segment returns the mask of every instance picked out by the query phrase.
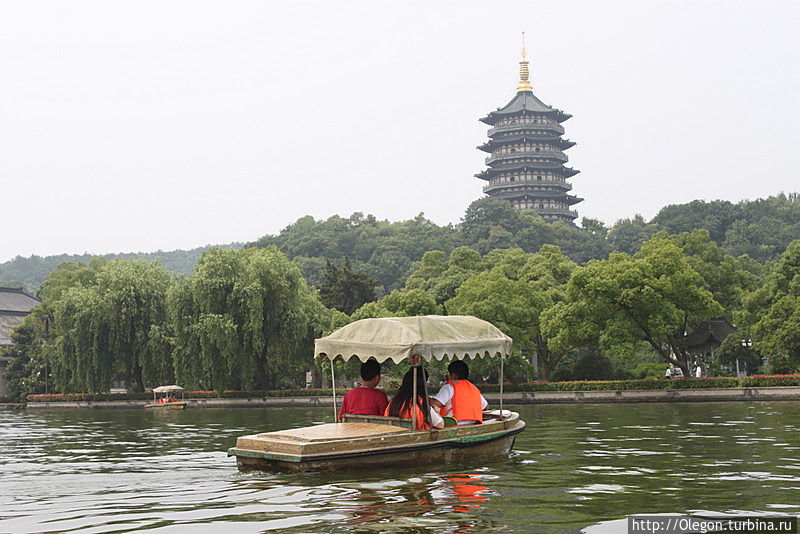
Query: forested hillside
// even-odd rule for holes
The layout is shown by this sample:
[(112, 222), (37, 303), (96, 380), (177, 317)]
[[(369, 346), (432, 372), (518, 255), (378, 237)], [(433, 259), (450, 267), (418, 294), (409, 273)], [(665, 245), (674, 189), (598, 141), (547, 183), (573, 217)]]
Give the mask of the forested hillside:
[[(73, 255), (65, 254), (43, 257), (39, 256), (23, 257), (19, 256), (0, 265), (0, 286), (19, 286), (24, 287), (30, 291), (36, 291), (50, 272), (56, 269), (58, 265), (65, 262), (78, 263), (84, 263), (93, 258), (100, 257), (107, 259), (141, 259), (150, 261), (158, 260), (168, 271), (179, 274), (189, 274), (196, 265), (201, 255), (214, 246), (210, 245), (189, 250), (158, 251), (147, 253), (121, 253), (100, 255), (88, 254)], [(224, 248), (240, 248), (242, 244), (236, 243), (217, 246)]]
[[(555, 244), (573, 261), (581, 265), (592, 259), (604, 259), (613, 251), (635, 253), (644, 242), (662, 229), (671, 235), (705, 228), (715, 243), (732, 256), (746, 255), (761, 263), (779, 258), (792, 240), (800, 239), (800, 198), (797, 193), (735, 203), (724, 201), (695, 201), (685, 204), (665, 206), (650, 222), (639, 216), (618, 220), (611, 228), (596, 220), (583, 218), (580, 228), (546, 223), (534, 213), (517, 211), (507, 203), (486, 198), (475, 201), (468, 207), (459, 225), (440, 226), (420, 215), (408, 221), (391, 222), (360, 213), (317, 220), (310, 216), (302, 217), (276, 235), (267, 235), (248, 245), (260, 248), (274, 245), (299, 265), (310, 284), (321, 285), (328, 260), (339, 266), (349, 257), (353, 267), (378, 280), (378, 296), (403, 286), (406, 279), (427, 250), (440, 250), (447, 253), (460, 246), (468, 246), (484, 254), (491, 250), (518, 247), (527, 252), (536, 252), (545, 244)], [(0, 285), (22, 285), (34, 292), (50, 272), (63, 262), (87, 262), (95, 254), (19, 257), (0, 265)], [(102, 255), (108, 259), (158, 259), (170, 272), (186, 274), (191, 272), (202, 253), (212, 247), (207, 246), (189, 250)], [(239, 248), (241, 244), (227, 244), (220, 247)]]
[(545, 244), (555, 244), (573, 261), (583, 264), (592, 259), (604, 259), (613, 251), (635, 253), (645, 241), (660, 231), (675, 234), (701, 229), (708, 230), (712, 240), (731, 256), (747, 255), (762, 263), (779, 258), (790, 242), (800, 238), (800, 197), (795, 193), (736, 203), (725, 201), (700, 201), (664, 207), (649, 223), (640, 216), (620, 220), (610, 228), (599, 221), (584, 218), (579, 229), (562, 223), (547, 224), (532, 211), (517, 211), (505, 202), (485, 198), (471, 203), (459, 225), (440, 227), (420, 215), (411, 221), (389, 222), (356, 213), (347, 218), (334, 216), (326, 220), (316, 220), (309, 216), (300, 219), (274, 236), (268, 234), (250, 245), (258, 247), (276, 246), (299, 265), (311, 284), (321, 284), (327, 259), (341, 264), (347, 256), (356, 269), (361, 269), (380, 282), (379, 290), (387, 292), (402, 287), (414, 266), (427, 250), (439, 250), (448, 253), (458, 246), (467, 246), (484, 254), (495, 249), (520, 248), (527, 252), (536, 252)]
[[(187, 264), (119, 259), (61, 263), (45, 280), (38, 294), (42, 302), (13, 334), (16, 345), (4, 352), (15, 357), (5, 374), (14, 400), (45, 391), (100, 393), (119, 379), (136, 391), (176, 380), (193, 388), (222, 390), (302, 387), (307, 370), (317, 377), (328, 376), (323, 364), (311, 358), (314, 338), (359, 318), (463, 313), (491, 321), (514, 339), (514, 351), (505, 368), (510, 381), (663, 377), (668, 365), (680, 369), (685, 377), (698, 368), (707, 375), (732, 375), (741, 365), (747, 372), (796, 373), (800, 368), (800, 218), (798, 196), (781, 196), (742, 204), (698, 202), (665, 208), (649, 223), (638, 217), (606, 227), (598, 221), (583, 219), (581, 228), (546, 223), (533, 212), (518, 212), (505, 202), (483, 198), (471, 204), (458, 226), (439, 226), (420, 215), (412, 220), (393, 223), (358, 214), (319, 221), (305, 216), (275, 236), (267, 236), (239, 250), (210, 247), (188, 276), (176, 276), (167, 269), (189, 271)], [(722, 316), (738, 329), (715, 352), (698, 354), (688, 334)], [(495, 367), (476, 360), (472, 369), (486, 381), (498, 381)], [(194, 264), (199, 249), (171, 256)], [(357, 368), (349, 364), (336, 373), (354, 379)], [(444, 374), (443, 362), (433, 362), (430, 371)]]

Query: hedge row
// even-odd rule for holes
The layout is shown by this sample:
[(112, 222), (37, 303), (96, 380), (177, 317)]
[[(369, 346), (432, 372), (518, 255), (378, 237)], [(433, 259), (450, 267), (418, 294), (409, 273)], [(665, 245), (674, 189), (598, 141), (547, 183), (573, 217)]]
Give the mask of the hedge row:
[[(540, 382), (504, 385), (505, 392), (567, 391), (626, 390), (701, 389), (715, 388), (760, 387), (800, 386), (800, 375), (793, 375), (757, 375), (743, 378), (727, 377), (717, 377), (674, 379), (651, 379), (629, 380), (597, 381), (547, 382)], [(499, 392), (499, 384), (487, 384), (478, 386), (484, 392)]]
[[(187, 399), (228, 398), (254, 398), (277, 397), (309, 397), (328, 396), (332, 395), (332, 389), (303, 389), (293, 390), (259, 390), (245, 391), (231, 390), (219, 392), (215, 391), (185, 391), (182, 395)], [(154, 399), (152, 392), (137, 393), (132, 391), (127, 393), (79, 393), (57, 394), (36, 394), (27, 396), (28, 402), (92, 401), (150, 400)], [(344, 395), (348, 389), (337, 389), (337, 395)]]
[[(625, 390), (697, 389), (712, 388), (755, 387), (800, 386), (800, 373), (791, 375), (757, 375), (744, 378), (724, 377), (669, 379), (619, 380), (611, 381), (540, 382), (504, 385), (504, 392), (569, 391)], [(209, 391), (185, 391), (184, 396), (191, 399), (214, 398), (248, 398), (330, 396), (333, 392), (329, 389), (304, 389), (298, 390), (226, 391), (221, 392)], [(87, 401), (128, 400), (145, 400), (152, 399), (152, 393), (122, 393), (28, 395), (28, 402)], [(486, 393), (499, 392), (499, 384), (478, 384), (479, 388)], [(343, 395), (347, 390), (337, 389), (337, 395)]]

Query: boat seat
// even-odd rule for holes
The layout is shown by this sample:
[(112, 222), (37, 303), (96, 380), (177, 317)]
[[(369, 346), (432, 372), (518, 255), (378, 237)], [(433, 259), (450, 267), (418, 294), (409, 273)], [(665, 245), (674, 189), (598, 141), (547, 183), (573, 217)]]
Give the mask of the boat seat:
[(413, 420), (410, 418), (405, 418), (386, 416), (371, 415), (351, 414), (343, 414), (343, 422), (356, 422), (388, 425), (397, 426), (409, 429), (413, 429)]

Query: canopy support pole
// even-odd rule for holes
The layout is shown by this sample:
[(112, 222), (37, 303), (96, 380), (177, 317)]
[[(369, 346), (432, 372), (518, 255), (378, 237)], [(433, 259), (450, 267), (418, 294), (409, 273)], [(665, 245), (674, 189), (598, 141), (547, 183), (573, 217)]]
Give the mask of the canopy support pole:
[(334, 365), (334, 361), (330, 359), (331, 369), (332, 390), (333, 398), (333, 402), (334, 422), (338, 423), (338, 414), (336, 396), (336, 389)]
[(500, 401), (499, 399), (500, 407), (500, 412), (501, 420), (504, 419), (503, 404), (503, 393), (504, 371), (504, 356), (501, 352), (500, 357)]
[(415, 432), (418, 428), (417, 419), (417, 411), (416, 409), (418, 396), (417, 393), (418, 388), (417, 383), (417, 374), (415, 368), (417, 366), (417, 362), (418, 356), (412, 356), (412, 367), (411, 367), (413, 378), (413, 392), (412, 396), (411, 409), (413, 425), (413, 429)]

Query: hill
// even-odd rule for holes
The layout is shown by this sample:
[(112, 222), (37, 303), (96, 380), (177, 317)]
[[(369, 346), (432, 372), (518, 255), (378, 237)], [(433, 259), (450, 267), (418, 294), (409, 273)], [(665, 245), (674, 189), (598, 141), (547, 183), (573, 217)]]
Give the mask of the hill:
[[(765, 198), (740, 202), (696, 200), (685, 204), (667, 205), (649, 222), (640, 216), (618, 220), (611, 228), (596, 220), (584, 218), (580, 228), (561, 223), (548, 224), (531, 211), (517, 211), (505, 202), (485, 198), (472, 202), (459, 224), (440, 226), (420, 214), (412, 220), (391, 222), (360, 213), (345, 217), (336, 215), (324, 220), (317, 220), (310, 216), (302, 217), (275, 235), (266, 235), (249, 244), (231, 243), (218, 247), (275, 246), (300, 265), (310, 284), (318, 285), (322, 282), (327, 260), (340, 264), (348, 257), (353, 266), (378, 280), (378, 295), (400, 287), (424, 253), (430, 250), (441, 250), (448, 253), (458, 246), (469, 246), (483, 253), (493, 249), (518, 247), (528, 252), (536, 252), (544, 244), (556, 244), (571, 258), (581, 265), (592, 259), (603, 259), (612, 251), (635, 252), (644, 241), (659, 231), (675, 234), (700, 229), (707, 229), (712, 240), (733, 256), (748, 256), (762, 263), (777, 259), (792, 240), (800, 239), (800, 194), (781, 194)], [(85, 262), (97, 255), (65, 255), (18, 257), (0, 265), (0, 285), (22, 286), (34, 292), (50, 272), (61, 262)], [(170, 271), (181, 274), (190, 273), (200, 256), (212, 245), (188, 250), (161, 251), (146, 253), (125, 253), (101, 255), (106, 258), (159, 260)]]
[(35, 292), (50, 272), (63, 262), (87, 262), (94, 257), (102, 257), (108, 259), (141, 259), (150, 261), (157, 260), (163, 264), (169, 271), (180, 274), (187, 274), (191, 272), (201, 255), (207, 250), (214, 247), (233, 248), (240, 248), (243, 244), (237, 243), (220, 245), (209, 245), (188, 250), (181, 250), (131, 253), (117, 253), (101, 255), (89, 254), (71, 255), (65, 254), (42, 257), (35, 255), (28, 257), (18, 256), (11, 260), (0, 264), (0, 286), (23, 287), (29, 291)]

